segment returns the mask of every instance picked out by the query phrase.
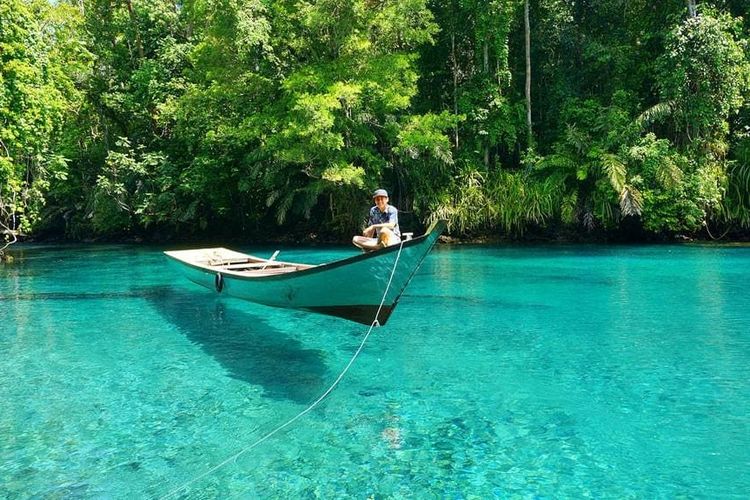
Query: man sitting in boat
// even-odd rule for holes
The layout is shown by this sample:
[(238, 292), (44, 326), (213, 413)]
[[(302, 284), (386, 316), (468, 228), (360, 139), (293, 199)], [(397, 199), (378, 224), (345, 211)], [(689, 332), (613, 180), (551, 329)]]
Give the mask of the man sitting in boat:
[(401, 241), (401, 237), (398, 221), (398, 211), (396, 207), (388, 204), (388, 192), (384, 189), (377, 189), (373, 194), (374, 205), (369, 212), (368, 227), (364, 229), (362, 236), (354, 236), (352, 241), (354, 245), (367, 251), (374, 250), (392, 245), (397, 244)]

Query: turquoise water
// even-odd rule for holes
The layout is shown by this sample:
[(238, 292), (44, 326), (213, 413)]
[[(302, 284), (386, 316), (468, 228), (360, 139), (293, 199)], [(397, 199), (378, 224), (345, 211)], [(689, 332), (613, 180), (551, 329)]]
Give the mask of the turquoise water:
[[(560, 247), (455, 247), (435, 249), (421, 269), (386, 327), (375, 330), (351, 371), (329, 398), (293, 426), (180, 492), (186, 498), (341, 497), (544, 498), (747, 498), (750, 483), (750, 248), (685, 246), (641, 247), (564, 246)], [(113, 498), (162, 497), (209, 470), (300, 411), (328, 387), (359, 345), (367, 327), (335, 318), (263, 307), (213, 294), (175, 276), (157, 249), (132, 246), (31, 246), (17, 251), (17, 263), (0, 269), (0, 498)], [(322, 262), (354, 253), (348, 249), (291, 249), (281, 252), (288, 260)], [(274, 249), (248, 249), (264, 256)]]

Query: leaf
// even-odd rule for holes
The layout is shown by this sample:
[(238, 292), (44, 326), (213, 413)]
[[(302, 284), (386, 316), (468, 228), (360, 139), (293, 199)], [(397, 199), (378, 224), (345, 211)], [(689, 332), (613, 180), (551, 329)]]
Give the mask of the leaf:
[(621, 213), (625, 216), (640, 216), (643, 208), (643, 196), (635, 187), (626, 185), (623, 189), (620, 195), (620, 207)]
[(614, 190), (618, 193), (622, 191), (625, 185), (626, 175), (626, 166), (616, 155), (610, 154), (603, 154), (601, 159), (603, 170)]
[(644, 129), (654, 123), (661, 121), (670, 116), (671, 116), (674, 111), (674, 101), (667, 101), (658, 103), (642, 112), (635, 120), (636, 125), (641, 129)]

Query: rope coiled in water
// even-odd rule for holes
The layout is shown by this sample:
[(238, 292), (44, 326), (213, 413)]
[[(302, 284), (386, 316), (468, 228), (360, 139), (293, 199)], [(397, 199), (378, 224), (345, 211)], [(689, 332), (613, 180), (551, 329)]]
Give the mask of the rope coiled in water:
[(343, 378), (355, 361), (364, 347), (374, 327), (379, 324), (378, 319), (391, 285), (400, 257), (403, 246), (403, 241), (399, 244), (399, 248), (384, 292), (374, 318), (367, 332), (363, 338), (355, 352), (347, 364), (327, 390), (306, 408), (285, 422), (276, 427), (254, 442), (210, 469), (185, 483), (161, 497), (163, 499), (171, 498), (187, 488), (187, 487), (211, 474), (227, 464), (236, 461), (236, 459), (258, 446), (279, 432), (288, 427), (318, 406), (335, 388)]

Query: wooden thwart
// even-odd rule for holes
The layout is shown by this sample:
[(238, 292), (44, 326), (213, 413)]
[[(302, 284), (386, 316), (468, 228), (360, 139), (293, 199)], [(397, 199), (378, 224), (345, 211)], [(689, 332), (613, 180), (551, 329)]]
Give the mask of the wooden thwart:
[(209, 259), (207, 263), (210, 266), (214, 266), (218, 267), (228, 265), (248, 263), (255, 262), (248, 259)]
[(296, 266), (284, 266), (286, 267), (269, 268), (253, 270), (248, 270), (246, 275), (259, 276), (271, 275), (278, 274), (282, 274), (297, 271), (302, 269)]
[(249, 269), (254, 268), (258, 268), (262, 269), (268, 267), (283, 267), (288, 265), (280, 262), (272, 262), (264, 261), (262, 262), (252, 262), (224, 265), (221, 266), (221, 269), (234, 270)]

